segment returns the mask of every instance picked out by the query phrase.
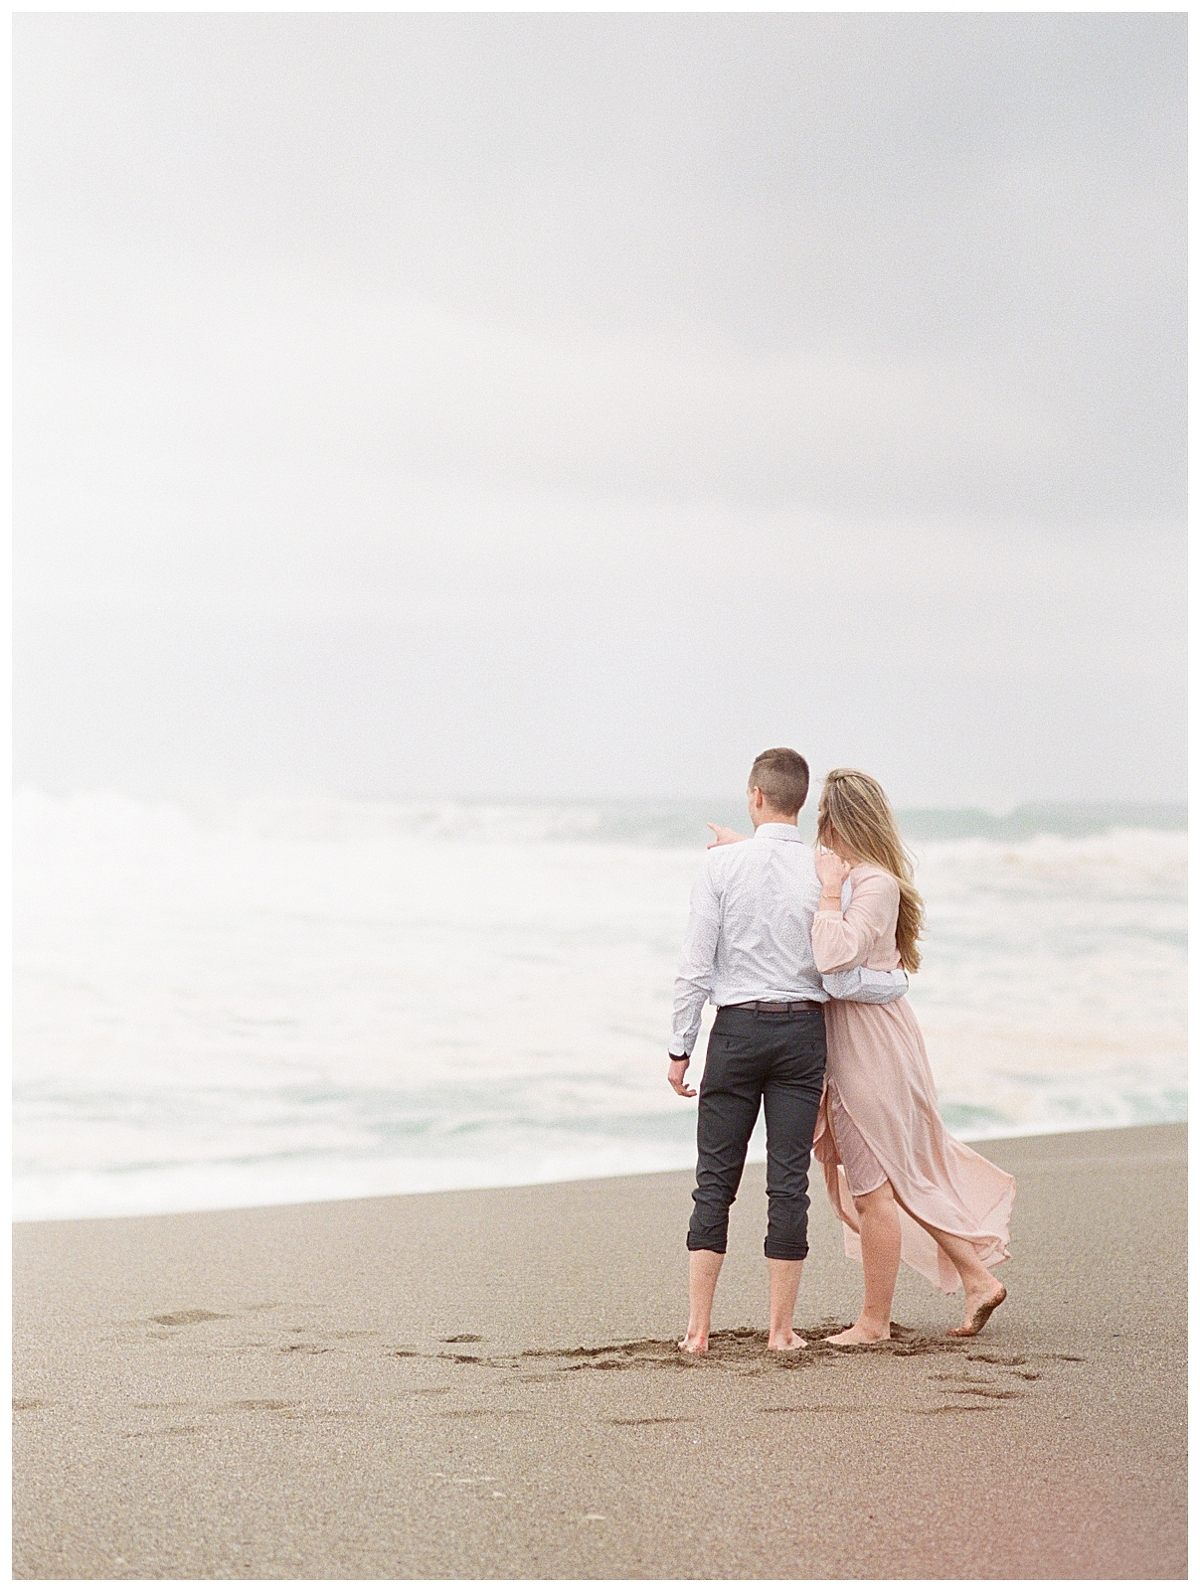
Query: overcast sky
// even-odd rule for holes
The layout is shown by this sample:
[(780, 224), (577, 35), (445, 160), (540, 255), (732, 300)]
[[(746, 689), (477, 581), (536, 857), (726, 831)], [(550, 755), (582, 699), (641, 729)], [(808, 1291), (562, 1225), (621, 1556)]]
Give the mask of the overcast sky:
[(1183, 260), (1185, 20), (1181, 14), (125, 14), (20, 15), (16, 20), (17, 779), (56, 789), (188, 790), (192, 785), (486, 797), (701, 796), (739, 788), (763, 745), (793, 744), (815, 763), (865, 766), (906, 806), (1086, 798), (1179, 799), (1183, 789)]

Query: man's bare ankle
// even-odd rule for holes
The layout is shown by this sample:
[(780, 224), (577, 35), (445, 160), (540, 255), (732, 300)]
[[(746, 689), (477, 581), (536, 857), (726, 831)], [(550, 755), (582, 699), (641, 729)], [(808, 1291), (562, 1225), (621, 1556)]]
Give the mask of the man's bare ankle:
[(768, 1348), (776, 1351), (798, 1349), (808, 1347), (807, 1341), (798, 1335), (793, 1327), (780, 1327), (770, 1329), (768, 1336)]

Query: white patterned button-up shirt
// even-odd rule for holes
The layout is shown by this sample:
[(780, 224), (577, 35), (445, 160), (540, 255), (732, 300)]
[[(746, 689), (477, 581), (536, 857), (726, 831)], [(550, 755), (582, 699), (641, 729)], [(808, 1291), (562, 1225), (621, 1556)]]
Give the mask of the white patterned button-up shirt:
[(708, 849), (693, 887), (680, 972), (676, 979), (671, 1054), (691, 1056), (706, 1000), (717, 1006), (755, 1001), (850, 999), (883, 1004), (906, 994), (908, 983), (904, 971), (882, 972), (859, 968), (822, 977), (816, 967), (811, 946), (812, 921), (821, 893), (812, 850), (801, 839), (796, 826), (785, 823), (763, 823), (751, 841)]

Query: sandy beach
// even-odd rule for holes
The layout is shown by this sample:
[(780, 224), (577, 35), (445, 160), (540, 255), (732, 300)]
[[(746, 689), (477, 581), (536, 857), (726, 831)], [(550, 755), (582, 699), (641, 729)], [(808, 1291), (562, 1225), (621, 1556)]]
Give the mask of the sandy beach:
[(16, 1228), (16, 1576), (23, 1578), (1182, 1578), (1185, 1574), (1184, 1126), (1161, 1126), (989, 1142), (984, 1152), (1019, 1178), (1007, 1303), (978, 1340), (945, 1339), (959, 1306), (907, 1273), (896, 1296), (897, 1339), (887, 1350), (835, 1351), (814, 1342), (854, 1317), (860, 1281), (819, 1187), (797, 1321), (815, 1347), (797, 1356), (770, 1356), (757, 1329), (765, 1323), (763, 1168), (750, 1167), (734, 1211), (713, 1354), (697, 1363), (672, 1348), (684, 1320), (690, 1173), (173, 1216), (25, 1224)]

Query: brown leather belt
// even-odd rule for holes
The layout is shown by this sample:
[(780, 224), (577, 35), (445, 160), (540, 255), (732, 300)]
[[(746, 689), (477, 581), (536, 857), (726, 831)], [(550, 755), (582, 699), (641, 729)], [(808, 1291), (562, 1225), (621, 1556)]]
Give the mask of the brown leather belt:
[(740, 1003), (731, 1003), (729, 1007), (724, 1009), (751, 1010), (757, 1013), (778, 1014), (797, 1014), (803, 1012), (822, 1010), (823, 1003), (811, 1000), (787, 1001), (786, 1002), (756, 1001)]

